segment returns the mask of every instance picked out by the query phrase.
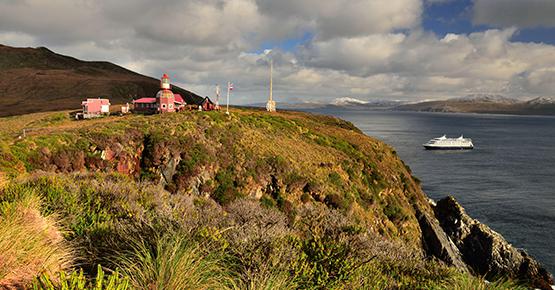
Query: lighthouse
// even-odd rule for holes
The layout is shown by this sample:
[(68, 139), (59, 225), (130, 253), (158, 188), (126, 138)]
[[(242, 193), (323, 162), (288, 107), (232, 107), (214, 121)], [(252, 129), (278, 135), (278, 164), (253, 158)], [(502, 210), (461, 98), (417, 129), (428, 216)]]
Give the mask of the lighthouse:
[(157, 94), (156, 98), (158, 109), (160, 113), (174, 112), (176, 111), (175, 104), (175, 97), (171, 89), (170, 80), (167, 74), (164, 74), (161, 79), (160, 84), (161, 89)]
[(273, 99), (273, 59), (271, 59), (270, 62), (270, 85), (269, 98), (266, 105), (266, 108), (268, 112), (275, 112), (276, 110), (276, 103)]

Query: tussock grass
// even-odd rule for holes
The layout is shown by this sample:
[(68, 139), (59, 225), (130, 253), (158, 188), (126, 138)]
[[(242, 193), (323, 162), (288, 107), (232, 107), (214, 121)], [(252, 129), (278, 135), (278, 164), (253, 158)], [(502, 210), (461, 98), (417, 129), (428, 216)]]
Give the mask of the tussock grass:
[(40, 210), (41, 200), (33, 194), (27, 194), (20, 200), (2, 203), (0, 207), (0, 288), (19, 287), (29, 284), (37, 276), (44, 273), (53, 274), (67, 269), (72, 265), (73, 255), (71, 250), (59, 231), (57, 222), (54, 216), (45, 217), (41, 215)]
[(269, 272), (258, 273), (257, 275), (253, 275), (246, 281), (241, 279), (238, 284), (234, 288), (238, 289), (261, 290), (278, 290), (299, 289), (299, 285), (294, 281), (292, 276), (286, 272), (273, 271)]
[(529, 288), (518, 282), (505, 278), (500, 278), (496, 280), (490, 282), (480, 277), (475, 277), (468, 275), (464, 275), (459, 273), (455, 273), (444, 285), (444, 289), (463, 290), (471, 289), (476, 290), (503, 290), (507, 289), (516, 290), (525, 290)]
[(160, 237), (153, 246), (141, 242), (136, 245), (133, 253), (120, 261), (124, 273), (130, 277), (130, 281), (134, 288), (141, 289), (227, 289), (233, 285), (230, 273), (224, 268), (222, 253), (207, 251), (207, 248), (191, 241), (176, 232)]

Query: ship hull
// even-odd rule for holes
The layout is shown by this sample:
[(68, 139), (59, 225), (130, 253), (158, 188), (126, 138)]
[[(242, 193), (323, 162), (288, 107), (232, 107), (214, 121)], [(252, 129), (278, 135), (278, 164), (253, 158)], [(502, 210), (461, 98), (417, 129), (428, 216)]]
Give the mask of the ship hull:
[(424, 145), (424, 148), (427, 150), (470, 150), (474, 149), (474, 147), (468, 146), (448, 146), (450, 147), (442, 146), (430, 146)]

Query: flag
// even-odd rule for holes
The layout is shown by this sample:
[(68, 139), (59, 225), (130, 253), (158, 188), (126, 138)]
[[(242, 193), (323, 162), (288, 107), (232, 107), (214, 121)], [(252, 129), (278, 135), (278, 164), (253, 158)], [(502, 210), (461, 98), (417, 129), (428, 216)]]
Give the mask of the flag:
[(234, 89), (234, 87), (233, 83), (229, 82), (231, 83), (228, 83), (228, 88), (230, 91)]

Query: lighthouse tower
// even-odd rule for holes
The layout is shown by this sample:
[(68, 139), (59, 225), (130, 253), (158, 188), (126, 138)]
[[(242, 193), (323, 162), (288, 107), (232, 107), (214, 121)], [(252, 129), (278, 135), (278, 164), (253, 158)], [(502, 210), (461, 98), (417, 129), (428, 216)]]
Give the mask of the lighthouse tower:
[(276, 110), (276, 103), (273, 99), (273, 60), (271, 60), (270, 63), (270, 87), (269, 98), (266, 105), (266, 108), (268, 112), (275, 112)]
[(173, 93), (171, 90), (170, 80), (167, 74), (164, 74), (161, 79), (160, 86), (161, 90), (157, 93), (156, 100), (157, 98), (158, 111), (161, 113), (174, 112), (176, 111), (175, 104), (175, 98)]

